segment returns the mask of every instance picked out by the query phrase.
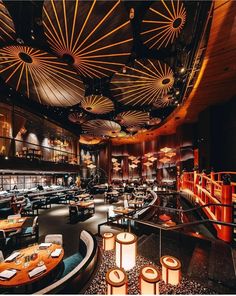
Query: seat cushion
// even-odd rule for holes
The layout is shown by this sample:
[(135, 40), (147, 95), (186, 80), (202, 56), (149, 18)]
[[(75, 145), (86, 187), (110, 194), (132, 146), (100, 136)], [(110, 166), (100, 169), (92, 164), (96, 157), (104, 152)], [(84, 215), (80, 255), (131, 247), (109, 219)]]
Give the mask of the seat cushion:
[(64, 266), (64, 270), (62, 276), (63, 277), (73, 270), (73, 269), (79, 265), (79, 264), (83, 259), (82, 255), (78, 252), (63, 260)]
[(32, 234), (33, 232), (33, 227), (31, 226), (32, 227), (27, 227), (22, 229), (22, 234)]

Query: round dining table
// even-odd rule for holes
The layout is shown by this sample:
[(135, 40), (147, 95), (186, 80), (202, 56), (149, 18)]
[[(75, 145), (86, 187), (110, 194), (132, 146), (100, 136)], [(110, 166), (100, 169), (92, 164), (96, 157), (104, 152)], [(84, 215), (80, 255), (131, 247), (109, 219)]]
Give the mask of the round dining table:
[[(9, 288), (31, 284), (43, 278), (56, 268), (60, 264), (63, 259), (64, 255), (64, 249), (59, 245), (55, 244), (51, 244), (49, 247), (41, 249), (37, 243), (35, 245), (19, 250), (13, 252), (19, 252), (18, 257), (14, 260), (10, 262), (6, 262), (6, 260), (0, 263), (0, 273), (6, 270), (16, 270), (16, 274), (8, 280), (0, 278), (0, 288)], [(45, 264), (46, 270), (34, 276), (30, 277), (29, 273), (36, 268)], [(61, 249), (60, 256), (52, 258), (51, 254), (57, 249)], [(31, 260), (28, 259), (31, 257)]]
[(23, 225), (28, 218), (29, 217), (22, 217), (18, 218), (8, 219), (0, 220), (0, 229), (6, 231), (4, 232), (9, 232), (17, 230), (23, 227)]

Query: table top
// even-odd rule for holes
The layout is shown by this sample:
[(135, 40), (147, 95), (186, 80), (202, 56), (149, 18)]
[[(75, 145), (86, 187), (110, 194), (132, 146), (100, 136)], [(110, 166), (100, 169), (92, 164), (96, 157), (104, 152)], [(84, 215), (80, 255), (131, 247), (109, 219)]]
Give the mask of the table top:
[(23, 217), (23, 218), (12, 219), (8, 220), (6, 219), (4, 220), (0, 220), (0, 229), (6, 231), (10, 231), (15, 230), (21, 228), (26, 220), (27, 219), (28, 219), (27, 217)]
[(86, 198), (90, 197), (90, 194), (86, 193), (85, 193), (77, 195), (74, 197), (79, 198), (83, 198), (81, 199)]
[(128, 214), (134, 211), (133, 209), (126, 208), (120, 207), (118, 207), (113, 210), (115, 213), (125, 214)]
[(131, 200), (127, 203), (137, 205), (143, 205), (144, 203), (144, 201), (132, 200)]
[[(25, 285), (39, 280), (47, 275), (51, 271), (57, 267), (62, 260), (64, 256), (64, 252), (63, 248), (59, 245), (53, 244), (46, 249), (40, 250), (38, 244), (19, 250), (20, 254), (18, 258), (19, 263), (17, 265), (15, 261), (11, 262), (4, 262), (0, 263), (0, 272), (1, 272), (7, 269), (16, 269), (17, 271), (16, 275), (11, 278), (12, 279), (6, 280), (0, 280), (0, 287), (10, 287), (14, 286)], [(29, 277), (28, 272), (32, 270), (37, 267), (40, 262), (44, 262), (47, 269), (42, 273), (35, 276), (31, 278)], [(37, 258), (30, 261), (28, 266), (24, 268), (24, 261), (25, 263), (24, 257), (34, 254), (34, 252), (37, 253)], [(53, 258), (50, 256), (53, 251), (58, 248), (63, 249), (59, 257)]]
[(106, 193), (109, 195), (115, 195), (119, 194), (119, 192), (115, 190), (114, 191), (108, 192)]
[(94, 201), (79, 201), (81, 202), (76, 202), (76, 205), (79, 207), (90, 207), (88, 206), (94, 205)]

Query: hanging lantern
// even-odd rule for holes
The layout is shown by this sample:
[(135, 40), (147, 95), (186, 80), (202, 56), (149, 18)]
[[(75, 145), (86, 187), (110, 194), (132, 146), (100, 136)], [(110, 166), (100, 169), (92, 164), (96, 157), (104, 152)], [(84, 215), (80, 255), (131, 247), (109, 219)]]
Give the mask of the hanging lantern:
[(157, 158), (153, 156), (147, 160), (153, 162), (156, 160), (157, 160)]
[(167, 155), (166, 156), (170, 158), (174, 157), (176, 154), (175, 152), (169, 152), (165, 154)]
[(171, 159), (167, 157), (162, 157), (164, 158), (159, 159), (160, 162), (165, 164), (166, 163), (170, 162), (171, 160)]
[(152, 162), (148, 162), (150, 161), (144, 163), (144, 165), (148, 167), (152, 165)]
[(149, 153), (145, 154), (146, 157), (149, 158), (153, 156), (153, 153)]
[(91, 164), (87, 166), (88, 168), (92, 169), (96, 168), (96, 165), (92, 164)]
[(137, 167), (137, 165), (136, 164), (132, 164), (128, 166), (132, 168), (133, 168), (133, 169)]
[(117, 161), (117, 159), (116, 158), (112, 158), (112, 163), (116, 163)]
[(171, 151), (173, 149), (166, 147), (163, 148), (159, 150), (162, 152), (167, 153)]
[(132, 163), (136, 164), (140, 163), (140, 160), (136, 159), (132, 161), (134, 162)]
[(128, 159), (132, 161), (136, 159), (136, 157), (134, 156), (129, 156)]

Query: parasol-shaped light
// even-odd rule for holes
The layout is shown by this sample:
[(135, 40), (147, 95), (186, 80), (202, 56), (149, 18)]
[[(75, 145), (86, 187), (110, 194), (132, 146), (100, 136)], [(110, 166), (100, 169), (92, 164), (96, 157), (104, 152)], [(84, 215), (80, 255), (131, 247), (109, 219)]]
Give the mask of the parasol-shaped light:
[(137, 168), (137, 165), (136, 164), (132, 164), (128, 166), (132, 168), (132, 169)]
[(112, 163), (116, 163), (118, 160), (116, 158), (112, 158)]
[(164, 158), (159, 159), (160, 162), (165, 164), (166, 163), (170, 162), (171, 160), (171, 159), (167, 157), (162, 157)]
[(40, 103), (53, 106), (71, 106), (79, 103), (83, 97), (84, 93), (84, 85), (74, 70), (70, 69), (68, 65), (60, 61), (55, 57), (48, 53), (41, 50), (25, 46), (8, 46), (0, 49), (0, 74), (4, 80), (18, 91), (30, 98), (34, 99)]
[(144, 156), (148, 158), (152, 157), (153, 155), (153, 153), (149, 153), (151, 152), (148, 153), (147, 152)]
[(92, 161), (88, 159), (89, 160), (85, 160), (84, 163), (88, 165), (92, 163)]
[(103, 136), (116, 137), (117, 133), (119, 133), (121, 129), (120, 125), (113, 121), (98, 119), (94, 119), (96, 120), (92, 120), (88, 121), (82, 125), (82, 129), (90, 134), (98, 135), (99, 136)]
[(157, 160), (157, 158), (153, 156), (149, 158), (148, 157), (148, 161), (155, 162), (153, 161)]
[(81, 134), (79, 141), (81, 144), (90, 145), (94, 145), (99, 144), (102, 140), (101, 138), (92, 136), (82, 135)]
[(145, 162), (144, 165), (148, 167), (153, 165), (153, 163), (148, 161), (149, 162)]
[(100, 78), (105, 76), (109, 76), (118, 70), (126, 63), (131, 51), (133, 41), (131, 25), (128, 16), (125, 12), (123, 1), (85, 1), (81, 0), (73, 1), (66, 0), (62, 1), (50, 0), (52, 1), (44, 1), (43, 12), (43, 24), (46, 37), (51, 48), (61, 57), (76, 68), (81, 75), (88, 77), (95, 77)]
[(128, 159), (132, 161), (136, 159), (136, 157), (131, 155), (131, 156), (128, 157)]
[(118, 171), (122, 169), (119, 167), (114, 167), (113, 169), (114, 171)]
[(96, 165), (92, 164), (90, 164), (87, 166), (89, 169), (93, 169), (96, 168)]
[(91, 159), (91, 155), (89, 154), (87, 154), (82, 157), (84, 158), (82, 159), (87, 160)]
[(165, 154), (167, 155), (166, 156), (170, 158), (174, 157), (176, 154), (175, 152), (169, 152)]
[(118, 119), (119, 123), (124, 126), (128, 127), (133, 126), (137, 126), (146, 124), (149, 119), (149, 115), (148, 112), (146, 112), (135, 110), (131, 110), (123, 112), (122, 112), (117, 115), (116, 119)]
[(168, 147), (165, 147), (159, 150), (162, 152), (167, 153), (171, 151), (172, 149)]
[(81, 112), (73, 112), (69, 114), (68, 117), (69, 121), (70, 121), (76, 124), (81, 124), (87, 120), (87, 118), (86, 114), (85, 114)]
[(109, 98), (99, 95), (90, 95), (92, 96), (87, 96), (83, 98), (81, 102), (81, 106), (85, 111), (96, 114), (105, 114), (110, 112), (114, 110), (114, 106), (113, 102)]
[(140, 163), (140, 160), (136, 159), (132, 161), (135, 165), (136, 164)]
[(115, 99), (122, 103), (126, 105), (138, 106), (149, 105), (156, 101), (160, 97), (165, 96), (172, 87), (174, 83), (174, 77), (173, 72), (168, 65), (163, 63), (158, 60), (152, 60), (149, 59), (145, 60), (136, 60), (133, 68), (126, 66), (126, 73), (116, 73), (113, 77), (112, 81), (111, 90)]
[(10, 15), (8, 10), (4, 4), (2, 0), (0, 0), (0, 42), (4, 42), (11, 41), (15, 39), (16, 32), (15, 31), (14, 23)]
[(185, 24), (186, 20), (186, 10), (182, 1), (178, 0), (172, 1), (163, 0), (159, 1), (154, 1), (147, 12), (142, 22), (141, 31), (141, 36), (144, 44), (150, 48), (154, 48), (159, 49), (162, 47), (166, 47), (174, 42), (181, 32)]

